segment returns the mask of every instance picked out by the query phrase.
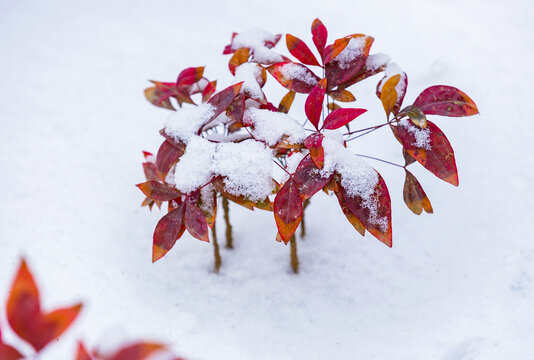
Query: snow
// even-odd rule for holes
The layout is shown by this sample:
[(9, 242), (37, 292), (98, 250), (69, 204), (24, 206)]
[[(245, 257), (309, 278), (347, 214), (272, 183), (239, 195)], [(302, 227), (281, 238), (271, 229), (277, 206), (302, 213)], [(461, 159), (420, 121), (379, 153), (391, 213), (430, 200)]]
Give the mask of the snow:
[(185, 105), (170, 114), (165, 124), (165, 132), (176, 140), (186, 143), (198, 132), (203, 125), (207, 124), (215, 112), (215, 108), (210, 104), (200, 104), (197, 106), (189, 106)]
[(324, 150), (324, 165), (322, 171), (323, 177), (327, 177), (336, 172), (341, 175), (341, 186), (345, 189), (347, 194), (352, 197), (358, 196), (363, 199), (362, 205), (369, 209), (369, 219), (370, 223), (378, 225), (384, 233), (388, 228), (388, 219), (379, 217), (378, 214), (378, 207), (376, 201), (373, 197), (375, 187), (378, 183), (378, 174), (373, 168), (359, 157), (353, 154), (351, 151), (335, 140), (325, 137), (322, 143)]
[(287, 79), (296, 79), (301, 81), (309, 85), (315, 85), (317, 82), (316, 78), (312, 76), (312, 74), (303, 66), (298, 65), (295, 63), (287, 63), (279, 68), (280, 73)]
[(262, 68), (258, 65), (254, 63), (245, 63), (236, 68), (235, 73), (235, 78), (234, 83), (244, 82), (241, 88), (241, 92), (248, 94), (251, 98), (255, 99), (264, 100), (265, 97), (263, 93), (259, 84), (261, 80), (262, 72)]
[(334, 60), (338, 62), (338, 64), (341, 69), (345, 69), (351, 66), (351, 62), (357, 57), (363, 54), (362, 50), (366, 44), (365, 37), (353, 37), (343, 51), (336, 56)]
[(199, 136), (195, 136), (190, 139), (185, 152), (176, 165), (174, 176), (174, 181), (177, 189), (185, 193), (190, 193), (207, 183), (216, 176), (223, 176), (227, 191), (235, 195), (243, 195), (252, 200), (262, 200), (272, 193), (273, 188), (272, 177), (272, 152), (268, 147), (254, 140), (246, 140), (239, 143), (213, 143)]
[(367, 57), (365, 65), (368, 70), (373, 71), (374, 71), (384, 66), (390, 61), (390, 57), (386, 54), (378, 53), (379, 54), (374, 54), (370, 55)]
[[(221, 2), (131, 2), (78, 1), (3, 1), (1, 18), (0, 95), (0, 188), (4, 189), (0, 209), (0, 319), (3, 340), (29, 350), (6, 325), (4, 306), (19, 257), (24, 254), (39, 283), (45, 311), (82, 301), (85, 305), (78, 320), (67, 333), (44, 350), (39, 360), (73, 359), (76, 342), (81, 338), (91, 347), (143, 338), (169, 343), (180, 356), (196, 360), (292, 360), (296, 359), (477, 360), (533, 359), (534, 243), (526, 224), (534, 223), (533, 167), (531, 105), (533, 74), (517, 64), (520, 59), (532, 59), (533, 3), (525, 1), (340, 1), (273, 1), (261, 7), (249, 1)], [(333, 39), (355, 32), (365, 32), (376, 39), (371, 52), (387, 52), (411, 76), (404, 105), (411, 104), (422, 90), (436, 83), (458, 87), (476, 101), (483, 115), (460, 119), (432, 117), (454, 148), (460, 179), (458, 189), (438, 179), (416, 163), (409, 166), (431, 200), (435, 214), (414, 216), (402, 201), (403, 169), (367, 160), (385, 178), (392, 200), (393, 249), (368, 235), (363, 239), (346, 220), (335, 198), (319, 192), (306, 209), (307, 238), (298, 242), (301, 272), (293, 276), (289, 264), (289, 248), (275, 241), (276, 230), (272, 213), (230, 205), (235, 250), (224, 249), (225, 226), (220, 203), (217, 218), (217, 230), (223, 263), (220, 275), (212, 273), (213, 247), (185, 234), (162, 260), (151, 264), (152, 231), (165, 212), (140, 207), (143, 196), (133, 184), (144, 181), (141, 150), (156, 152), (163, 139), (159, 133), (169, 112), (152, 106), (142, 96), (149, 79), (173, 82), (181, 68), (206, 65), (206, 77), (218, 80), (219, 91), (233, 82), (223, 50), (232, 32), (258, 26), (274, 32), (288, 32), (305, 40), (314, 52), (309, 29), (315, 16), (323, 21)], [(352, 151), (403, 164), (400, 146), (386, 127), (350, 142)], [(369, 78), (348, 89), (358, 97), (358, 105), (374, 113), (353, 129), (384, 122), (384, 112), (375, 94), (377, 78)], [(269, 79), (265, 91), (274, 104), (288, 91)], [(302, 120), (305, 95), (297, 94), (290, 116)], [(505, 126), (502, 119), (513, 119), (513, 126)], [(283, 39), (277, 47), (284, 52)]]
[(283, 57), (272, 49), (265, 47), (265, 41), (274, 42), (276, 36), (264, 30), (254, 28), (237, 34), (232, 41), (232, 49), (235, 50), (244, 47), (251, 49), (253, 53), (253, 60), (259, 63), (266, 64), (274, 63), (283, 61)]
[(244, 123), (253, 126), (251, 132), (255, 139), (263, 141), (272, 147), (286, 136), (289, 143), (293, 144), (302, 143), (306, 136), (304, 129), (300, 123), (287, 114), (275, 112), (265, 109), (249, 108), (245, 111), (244, 118)]
[(426, 150), (431, 150), (430, 137), (430, 132), (429, 128), (421, 128), (414, 126), (409, 119), (403, 117), (398, 123), (398, 125), (403, 127), (407, 129), (407, 131), (413, 135), (415, 139), (413, 145), (417, 147), (422, 148)]
[(404, 94), (406, 90), (406, 82), (405, 84), (406, 77), (406, 73), (399, 67), (397, 63), (393, 62), (389, 62), (386, 67), (384, 77), (381, 81), (379, 86), (379, 90), (381, 93), (383, 86), (387, 80), (396, 75), (400, 75), (400, 78), (398, 82), (395, 87), (396, 92), (400, 97), (400, 94)]

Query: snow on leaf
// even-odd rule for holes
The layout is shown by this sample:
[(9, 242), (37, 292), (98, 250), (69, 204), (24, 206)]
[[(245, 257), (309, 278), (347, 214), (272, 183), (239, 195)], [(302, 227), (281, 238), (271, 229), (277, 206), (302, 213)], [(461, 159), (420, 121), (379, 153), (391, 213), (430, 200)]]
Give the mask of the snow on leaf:
[[(228, 107), (235, 96), (231, 88), (232, 95), (225, 97), (229, 89), (226, 89), (212, 97), (208, 103), (202, 104), (195, 106), (180, 109), (177, 111), (170, 114), (165, 124), (164, 129), (165, 133), (176, 141), (184, 143), (187, 143), (191, 137), (197, 134), (203, 126), (213, 119)], [(221, 96), (220, 94), (224, 92)]]
[(245, 94), (250, 98), (257, 100), (262, 103), (265, 102), (265, 96), (261, 88), (260, 83), (262, 83), (262, 73), (264, 70), (261, 66), (255, 63), (244, 63), (236, 68), (235, 73), (235, 77), (234, 81), (238, 83), (242, 82), (243, 84), (240, 91)]
[(425, 89), (417, 98), (414, 103), (414, 105), (420, 108), (426, 115), (440, 115), (452, 117), (471, 116), (479, 113), (475, 103), (468, 95), (456, 88), (450, 86), (436, 85)]
[(443, 180), (453, 185), (458, 186), (458, 176), (454, 153), (453, 149), (445, 135), (436, 125), (427, 120), (427, 129), (421, 129), (406, 119), (400, 121), (396, 129), (398, 136), (401, 141), (406, 152), (432, 173)]
[(327, 46), (324, 50), (323, 63), (326, 65), (342, 52), (348, 45), (351, 40), (351, 37), (346, 37), (335, 40), (333, 44)]
[(7, 303), (7, 318), (10, 325), (14, 332), (22, 339), (26, 341), (39, 353), (46, 345), (55, 340), (69, 327), (76, 318), (81, 310), (82, 304), (78, 304), (70, 307), (61, 308), (48, 313), (42, 312), (38, 289), (25, 261), (22, 259), (18, 272), (12, 285)]
[(300, 39), (290, 34), (286, 34), (286, 42), (289, 52), (301, 62), (304, 64), (309, 65), (320, 66), (317, 60), (307, 45)]
[(397, 115), (402, 104), (407, 88), (407, 76), (396, 63), (389, 63), (386, 68), (384, 77), (380, 81), (377, 86), (377, 96), (381, 100), (387, 115), (391, 113)]
[(274, 205), (274, 215), (276, 224), (281, 237), (286, 245), (302, 220), (303, 210), (302, 203), (298, 191), (292, 178), (290, 178), (279, 191), (275, 198)]
[(309, 198), (322, 189), (331, 181), (334, 175), (324, 176), (309, 155), (301, 160), (297, 167), (293, 176), (293, 179), (302, 201)]
[(267, 67), (267, 69), (280, 84), (289, 90), (292, 90), (299, 93), (310, 93), (313, 88), (319, 79), (312, 71), (302, 64), (290, 62), (280, 62)]
[(358, 74), (365, 64), (374, 38), (361, 34), (355, 34), (347, 37), (349, 41), (345, 48), (331, 61), (327, 64), (325, 69), (330, 88), (337, 86), (349, 80), (357, 74)]
[(306, 137), (305, 132), (301, 124), (290, 116), (286, 114), (262, 109), (252, 108), (252, 107), (245, 110), (244, 121), (245, 125), (252, 126), (251, 132), (253, 137), (258, 140), (263, 141), (270, 146), (274, 146), (278, 143), (285, 137), (289, 143), (296, 144), (302, 143)]

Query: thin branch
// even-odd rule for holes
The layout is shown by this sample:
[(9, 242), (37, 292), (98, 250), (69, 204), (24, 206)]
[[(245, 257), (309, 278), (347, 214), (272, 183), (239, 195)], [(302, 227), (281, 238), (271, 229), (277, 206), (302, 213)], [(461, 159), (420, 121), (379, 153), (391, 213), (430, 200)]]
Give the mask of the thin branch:
[(365, 155), (361, 154), (353, 154), (362, 157), (368, 158), (371, 159), (385, 163), (402, 168), (405, 168), (405, 166), (401, 165), (391, 162), (378, 158)]

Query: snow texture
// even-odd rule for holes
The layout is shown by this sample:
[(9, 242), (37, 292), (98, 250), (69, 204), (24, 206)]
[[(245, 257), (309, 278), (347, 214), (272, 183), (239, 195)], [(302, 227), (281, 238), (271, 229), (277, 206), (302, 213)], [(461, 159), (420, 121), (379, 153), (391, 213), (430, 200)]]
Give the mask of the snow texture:
[(263, 141), (272, 147), (279, 142), (285, 136), (290, 143), (293, 144), (302, 143), (306, 136), (304, 129), (300, 123), (287, 114), (272, 111), (265, 109), (249, 108), (245, 111), (244, 118), (244, 123), (249, 124), (253, 126), (251, 132), (255, 139)]
[(185, 106), (170, 114), (165, 124), (165, 132), (176, 140), (181, 142), (188, 143), (191, 137), (195, 136), (201, 127), (207, 123), (214, 114), (215, 108), (210, 104), (201, 104), (197, 106)]
[(296, 63), (287, 63), (279, 68), (280, 73), (287, 79), (296, 79), (301, 81), (309, 85), (315, 85), (317, 82), (316, 78), (309, 73), (305, 67), (297, 65)]
[(384, 233), (388, 228), (388, 218), (383, 218), (378, 216), (377, 198), (373, 195), (379, 179), (376, 171), (368, 164), (337, 141), (325, 137), (322, 143), (324, 150), (324, 165), (322, 171), (323, 177), (327, 177), (336, 172), (341, 175), (341, 186), (345, 189), (347, 194), (352, 197), (358, 196), (363, 199), (362, 205), (368, 209), (370, 213), (369, 218), (370, 223), (378, 225)]
[(195, 136), (190, 139), (185, 152), (176, 165), (174, 179), (177, 189), (185, 193), (189, 193), (208, 183), (212, 179), (217, 176), (223, 176), (227, 191), (234, 195), (242, 195), (254, 201), (264, 199), (271, 194), (273, 189), (272, 175), (272, 151), (264, 145), (254, 140), (248, 140), (238, 143), (213, 143), (199, 136)]
[(415, 139), (413, 143), (414, 146), (427, 150), (431, 150), (430, 137), (430, 132), (429, 128), (420, 128), (413, 125), (409, 119), (406, 118), (399, 120), (398, 125), (407, 129), (407, 131), (413, 135)]
[(236, 68), (235, 73), (235, 78), (234, 83), (244, 82), (241, 88), (241, 92), (248, 94), (251, 98), (260, 100), (264, 100), (265, 97), (263, 93), (259, 84), (261, 81), (262, 72), (262, 68), (258, 65), (254, 63), (245, 63)]
[[(533, 1), (339, 1), (271, 1), (267, 4), (238, 0), (231, 3), (213, 0), (180, 2), (94, 1), (2, 1), (0, 55), (0, 188), (4, 190), (0, 207), (0, 320), (3, 342), (17, 345), (32, 359), (30, 346), (17, 339), (7, 324), (4, 308), (20, 256), (25, 256), (39, 283), (45, 311), (82, 301), (85, 307), (71, 329), (39, 354), (39, 360), (73, 359), (77, 340), (81, 339), (90, 347), (113, 349), (122, 342), (146, 339), (170, 344), (180, 357), (193, 360), (358, 360), (534, 360), (534, 240), (525, 225), (534, 223), (534, 182), (533, 121), (529, 121), (534, 73), (517, 64), (532, 58)], [(366, 159), (386, 179), (392, 202), (393, 249), (388, 248), (370, 235), (359, 236), (345, 218), (335, 198), (318, 192), (306, 209), (307, 238), (297, 240), (301, 270), (297, 277), (290, 272), (288, 246), (275, 242), (276, 230), (272, 213), (230, 204), (235, 250), (221, 249), (223, 264), (220, 274), (213, 274), (213, 246), (185, 234), (165, 257), (152, 265), (151, 254), (153, 229), (166, 211), (139, 207), (144, 197), (133, 184), (144, 181), (141, 150), (156, 152), (163, 139), (159, 133), (169, 112), (152, 106), (142, 95), (150, 80), (174, 81), (182, 68), (206, 65), (205, 75), (222, 89), (234, 81), (221, 52), (233, 32), (258, 26), (274, 32), (289, 32), (304, 39), (315, 52), (308, 29), (315, 16), (322, 20), (333, 38), (362, 31), (376, 38), (372, 51), (388, 53), (411, 76), (405, 104), (411, 104), (426, 87), (439, 84), (455, 86), (473, 98), (483, 115), (460, 119), (432, 116), (454, 147), (461, 185), (456, 189), (416, 164), (409, 166), (431, 200), (435, 214), (415, 216), (404, 205), (402, 191), (404, 177), (402, 169)], [(386, 127), (350, 142), (351, 151), (403, 164), (400, 146)], [(379, 77), (372, 77), (353, 86), (359, 105), (373, 114), (353, 128), (375, 126), (385, 115), (375, 92)], [(288, 91), (273, 80), (264, 89), (274, 103)], [(305, 95), (297, 94), (290, 115), (303, 120)], [(220, 245), (225, 240), (224, 211), (218, 211), (216, 227)], [(513, 126), (503, 126), (503, 119), (513, 119)]]
[(363, 54), (362, 50), (365, 46), (366, 42), (364, 37), (356, 37), (351, 39), (346, 47), (334, 59), (338, 64), (341, 69), (345, 69), (351, 66), (351, 64), (355, 59)]
[(251, 49), (253, 54), (253, 60), (263, 64), (274, 63), (283, 61), (283, 57), (272, 49), (265, 46), (265, 41), (271, 42), (275, 42), (275, 35), (263, 30), (255, 28), (237, 34), (232, 41), (232, 49), (236, 50), (243, 47)]
[(387, 65), (390, 60), (389, 56), (385, 54), (377, 53), (379, 54), (372, 54), (367, 57), (365, 65), (368, 70), (373, 71), (377, 70), (378, 69), (383, 66)]

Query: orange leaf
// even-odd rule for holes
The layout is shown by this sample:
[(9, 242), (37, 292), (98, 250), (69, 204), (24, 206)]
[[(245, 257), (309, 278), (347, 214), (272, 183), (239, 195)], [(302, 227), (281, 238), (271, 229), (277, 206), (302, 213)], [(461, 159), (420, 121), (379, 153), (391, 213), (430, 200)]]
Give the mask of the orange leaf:
[(47, 344), (56, 339), (69, 327), (78, 315), (82, 305), (80, 304), (70, 307), (56, 310), (48, 314), (41, 313), (39, 294), (38, 289), (30, 272), (24, 260), (22, 260), (20, 267), (13, 283), (7, 305), (7, 313), (8, 321), (11, 327), (18, 336), (32, 345), (37, 352), (41, 351)]
[(392, 112), (395, 105), (397, 103), (398, 95), (395, 88), (401, 79), (401, 75), (397, 74), (388, 79), (383, 85), (380, 97), (383, 107), (387, 115), (388, 115)]
[(282, 98), (282, 99), (278, 107), (278, 111), (287, 114), (292, 104), (295, 97), (295, 92), (291, 90)]
[(350, 37), (346, 37), (338, 39), (333, 43), (333, 44), (326, 47), (324, 51), (324, 57), (323, 62), (325, 65), (327, 64), (336, 57), (347, 47), (349, 43), (352, 38)]
[(170, 100), (170, 96), (160, 89), (156, 87), (149, 87), (144, 90), (145, 98), (154, 105), (160, 107), (165, 108), (171, 110), (175, 110), (175, 109)]
[(356, 100), (356, 99), (352, 93), (347, 90), (343, 89), (332, 91), (331, 91), (327, 94), (335, 100), (342, 102), (352, 102)]
[(231, 73), (235, 76), (235, 71), (237, 67), (244, 63), (248, 62), (249, 54), (250, 50), (247, 48), (239, 48), (239, 49), (235, 51), (235, 52), (230, 60), (228, 65)]
[(403, 194), (404, 201), (408, 207), (411, 211), (418, 215), (422, 213), (423, 209), (428, 213), (433, 213), (433, 210), (430, 201), (422, 188), (420, 184), (413, 174), (406, 170), (406, 176), (404, 185)]

